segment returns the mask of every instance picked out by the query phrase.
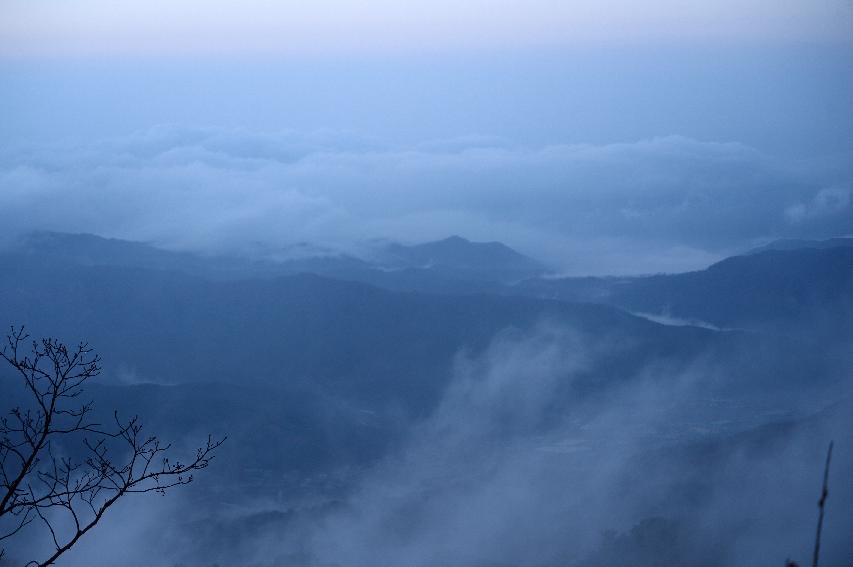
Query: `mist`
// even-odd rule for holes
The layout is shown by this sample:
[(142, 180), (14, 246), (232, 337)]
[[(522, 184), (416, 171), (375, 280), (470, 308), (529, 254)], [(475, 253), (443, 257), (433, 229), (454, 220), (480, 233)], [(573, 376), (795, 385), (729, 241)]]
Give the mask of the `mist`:
[(819, 541), (821, 567), (853, 567), (853, 111), (853, 5), (841, 0), (716, 2), (544, 0), (492, 2), (267, 2), (9, 2), (0, 3), (0, 321), (0, 560), (0, 567), (40, 565), (54, 553), (58, 567), (551, 567), (807, 565)]
[(806, 407), (790, 408), (774, 415), (758, 402), (726, 398), (709, 386), (720, 371), (703, 354), (678, 369), (658, 360), (636, 370), (602, 395), (590, 396), (575, 392), (572, 383), (619, 348), (553, 322), (542, 321), (531, 328), (502, 330), (482, 352), (461, 351), (453, 358), (452, 377), (432, 413), (409, 425), (400, 443), (384, 457), (336, 476), (343, 485), (292, 498), (241, 497), (226, 509), (199, 505), (198, 498), (154, 499), (140, 507), (115, 511), (126, 520), (101, 530), (67, 557), (66, 565), (151, 564), (194, 566), (211, 564), (336, 566), (353, 565), (550, 566), (656, 565), (661, 561), (690, 566), (780, 564), (787, 558), (809, 558), (823, 461), (829, 438), (836, 442), (822, 556), (828, 565), (846, 565), (852, 548), (845, 527), (850, 526), (853, 492), (845, 478), (851, 472), (849, 386), (844, 406), (827, 409), (799, 424), (794, 416), (808, 414)]
[[(827, 433), (850, 424), (847, 416), (835, 415), (808, 432), (801, 432), (758, 450), (748, 442), (705, 463), (702, 472), (690, 467), (662, 440), (685, 443), (691, 429), (702, 426), (682, 411), (685, 406), (710, 404), (698, 385), (705, 370), (697, 363), (688, 374), (669, 376), (656, 367), (640, 370), (640, 380), (609, 394), (606, 401), (572, 403), (553, 416), (556, 392), (585, 362), (593, 349), (568, 330), (540, 329), (528, 336), (498, 337), (480, 360), (461, 360), (453, 383), (435, 414), (419, 427), (399, 456), (371, 471), (344, 511), (322, 521), (312, 547), (318, 565), (373, 565), (379, 563), (414, 565), (556, 565), (658, 564), (662, 560), (682, 565), (751, 565), (807, 556), (811, 542), (809, 509), (812, 505)], [(835, 521), (844, 526), (849, 520), (850, 488), (837, 473)], [(848, 559), (851, 547), (842, 533), (836, 533), (830, 564)], [(635, 467), (650, 460), (654, 463), (643, 474)], [(778, 474), (779, 463), (785, 463), (786, 474)]]
[(630, 143), (522, 146), (497, 138), (458, 138), (401, 146), (334, 132), (256, 132), (162, 126), (130, 136), (82, 146), (64, 145), (8, 150), (0, 156), (0, 177), (5, 188), (0, 209), (7, 236), (34, 230), (51, 230), (146, 241), (171, 249), (210, 253), (249, 254), (257, 244), (279, 249), (302, 241), (358, 255), (369, 241), (381, 238), (413, 243), (459, 234), (480, 241), (500, 240), (550, 264), (558, 272), (574, 274), (624, 274), (685, 271), (704, 267), (717, 260), (779, 237), (824, 238), (846, 233), (853, 224), (849, 160), (780, 159), (739, 143), (709, 143), (673, 135)]

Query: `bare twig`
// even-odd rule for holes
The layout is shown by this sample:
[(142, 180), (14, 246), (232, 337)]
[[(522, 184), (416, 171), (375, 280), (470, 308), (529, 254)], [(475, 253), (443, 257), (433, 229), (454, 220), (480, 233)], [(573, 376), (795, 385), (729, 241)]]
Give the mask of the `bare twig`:
[(818, 504), (819, 508), (819, 512), (812, 566), (817, 567), (819, 559), (821, 536), (826, 501), (828, 494), (828, 479), (833, 447), (833, 442), (831, 441), (828, 448), (826, 460), (821, 495)]
[[(142, 426), (137, 417), (123, 422), (115, 412), (112, 426), (104, 426), (92, 420), (93, 404), (76, 402), (86, 381), (101, 373), (100, 357), (84, 342), (72, 349), (52, 337), (33, 342), (29, 354), (22, 353), (22, 347), (29, 337), (23, 328), (13, 328), (0, 349), (0, 357), (12, 366), (21, 378), (29, 400), (29, 407), (13, 407), (7, 416), (0, 418), (0, 542), (11, 539), (36, 520), (49, 533), (54, 549), (46, 560), (27, 562), (28, 566), (42, 567), (51, 565), (99, 522), (110, 507), (125, 494), (155, 492), (164, 494), (167, 489), (192, 482), (194, 471), (206, 468), (224, 439), (215, 440), (210, 436), (189, 462), (171, 461), (166, 455), (171, 445), (161, 443), (156, 436), (142, 436)], [(84, 451), (82, 461), (57, 455), (53, 445), (61, 439), (63, 448), (75, 442)], [(60, 521), (59, 515), (66, 515), (67, 522)], [(0, 547), (0, 558), (6, 552)]]

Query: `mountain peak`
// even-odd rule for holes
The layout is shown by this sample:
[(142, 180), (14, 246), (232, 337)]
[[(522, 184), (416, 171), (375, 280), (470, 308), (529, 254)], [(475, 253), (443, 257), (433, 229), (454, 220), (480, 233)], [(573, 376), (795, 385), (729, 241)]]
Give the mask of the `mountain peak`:
[(381, 252), (382, 260), (391, 267), (428, 270), (453, 273), (467, 278), (510, 281), (540, 275), (547, 270), (541, 263), (520, 253), (500, 242), (474, 242), (458, 235), (452, 235), (444, 239), (412, 245), (394, 243), (386, 245)]

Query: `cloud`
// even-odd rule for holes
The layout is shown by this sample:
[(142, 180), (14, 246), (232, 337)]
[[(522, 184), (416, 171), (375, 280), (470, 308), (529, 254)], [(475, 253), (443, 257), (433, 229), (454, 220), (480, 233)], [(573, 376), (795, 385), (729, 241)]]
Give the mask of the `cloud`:
[[(631, 550), (617, 547), (619, 562), (583, 562), (584, 558), (607, 557), (607, 540), (601, 536), (608, 529), (626, 533), (650, 516), (661, 516), (672, 530), (641, 543), (655, 565), (664, 557), (674, 558), (673, 564), (749, 566), (769, 557), (806, 557), (812, 535), (812, 508), (826, 439), (848, 426), (850, 417), (841, 416), (821, 426), (780, 437), (768, 435), (757, 448), (728, 436), (728, 449), (717, 453), (701, 443), (711, 414), (716, 419), (753, 415), (753, 421), (743, 421), (734, 431), (753, 428), (755, 408), (746, 397), (736, 400), (708, 398), (707, 383), (714, 371), (700, 360), (681, 372), (654, 365), (638, 370), (601, 400), (565, 399), (565, 390), (583, 372), (605, 358), (614, 345), (600, 345), (568, 329), (544, 325), (531, 332), (502, 332), (480, 357), (459, 357), (454, 378), (437, 410), (413, 431), (406, 446), (361, 476), (345, 504), (304, 529), (280, 534), (280, 549), (292, 547), (311, 567), (393, 565), (416, 567), (439, 564), (454, 567), (521, 565), (535, 567), (623, 564)], [(834, 517), (836, 529), (826, 553), (840, 558), (848, 547), (842, 537), (849, 513)], [(837, 488), (835, 506), (844, 506), (853, 496), (849, 488)], [(837, 463), (840, 479), (853, 463), (847, 455)], [(715, 425), (714, 436), (722, 435), (722, 422)]]
[[(804, 561), (810, 552), (826, 441), (835, 436), (836, 450), (822, 553), (826, 564), (842, 564), (852, 550), (848, 535), (853, 516), (853, 487), (843, 481), (853, 469), (849, 405), (831, 408), (792, 427), (774, 425), (780, 404), (764, 391), (757, 400), (747, 395), (719, 396), (713, 385), (727, 372), (738, 386), (779, 353), (774, 349), (750, 353), (750, 365), (701, 357), (677, 370), (659, 362), (631, 370), (602, 396), (581, 397), (570, 387), (586, 373), (608, 359), (619, 346), (559, 325), (543, 323), (529, 330), (505, 329), (481, 353), (459, 352), (451, 381), (435, 411), (406, 430), (403, 443), (379, 460), (339, 477), (335, 470), (299, 479), (299, 489), (282, 497), (269, 485), (260, 490), (249, 480), (197, 486), (202, 492), (124, 502), (68, 558), (69, 565), (152, 565), (198, 567), (221, 565), (336, 567), (406, 566), (489, 567), (604, 567), (610, 565), (660, 565), (663, 557), (669, 565), (747, 567), (790, 557)], [(331, 488), (315, 490), (324, 480), (334, 479)], [(809, 403), (801, 390), (794, 405)], [(646, 560), (627, 561), (634, 553)], [(622, 535), (604, 537), (608, 529)]]
[(842, 160), (787, 163), (737, 143), (710, 143), (674, 136), (621, 144), (523, 147), (501, 139), (474, 136), (402, 146), (339, 132), (264, 132), (160, 126), (131, 136), (83, 145), (8, 149), (0, 155), (0, 221), (11, 232), (39, 229), (82, 232), (149, 241), (169, 247), (213, 251), (235, 251), (255, 241), (278, 245), (307, 240), (348, 250), (364, 239), (387, 237), (408, 241), (440, 238), (455, 233), (481, 240), (501, 240), (574, 273), (635, 273), (699, 268), (729, 252), (749, 247), (754, 241), (783, 236), (824, 237), (840, 233), (853, 222), (848, 186), (853, 172)]
[[(577, 347), (579, 338), (569, 332), (547, 327), (527, 338), (511, 332), (499, 337), (482, 359), (459, 358), (455, 380), (441, 405), (430, 419), (415, 430), (404, 452), (373, 470), (342, 513), (330, 516), (310, 541), (313, 564), (386, 565), (475, 565), (487, 560), (507, 560), (507, 550), (514, 545), (528, 549), (534, 533), (516, 520), (543, 504), (541, 487), (536, 484), (550, 455), (518, 444), (520, 439), (536, 432), (564, 374), (584, 367), (583, 351)], [(550, 536), (544, 530), (537, 539), (545, 539)]]
[(829, 187), (819, 191), (809, 203), (798, 203), (785, 210), (786, 216), (791, 223), (796, 224), (838, 215), (843, 215), (849, 208), (853, 191), (848, 187)]

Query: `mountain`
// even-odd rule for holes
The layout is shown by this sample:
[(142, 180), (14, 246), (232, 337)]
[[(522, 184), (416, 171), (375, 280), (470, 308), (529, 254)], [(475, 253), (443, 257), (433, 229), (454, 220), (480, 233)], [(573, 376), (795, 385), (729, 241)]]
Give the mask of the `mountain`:
[(277, 277), (309, 273), (337, 279), (364, 283), (392, 290), (405, 291), (420, 291), (445, 294), (499, 291), (505, 283), (538, 276), (546, 272), (544, 266), (500, 243), (474, 243), (458, 237), (412, 246), (390, 243), (378, 246), (369, 260), (325, 250), (312, 256), (312, 247), (304, 245), (281, 251), (268, 249), (256, 250), (249, 256), (212, 256), (164, 250), (145, 243), (105, 238), (89, 234), (72, 234), (49, 232), (39, 232), (27, 235), (14, 245), (7, 248), (5, 254), (30, 264), (128, 267), (177, 272), (214, 280), (228, 281)]
[(658, 325), (606, 306), (562, 303), (523, 297), (491, 295), (446, 295), (392, 292), (363, 284), (309, 275), (227, 281), (210, 280), (177, 272), (118, 266), (46, 265), (0, 257), (5, 268), (0, 274), (0, 323), (28, 325), (35, 336), (49, 334), (70, 341), (85, 339), (105, 355), (110, 373), (134, 375), (140, 380), (171, 383), (215, 381), (241, 383), (302, 383), (340, 395), (373, 403), (398, 403), (418, 413), (430, 407), (441, 393), (459, 351), (481, 351), (497, 333), (510, 328), (530, 329), (544, 320), (563, 324), (597, 339), (628, 345), (609, 360), (610, 372), (624, 376), (645, 357), (670, 355), (677, 360), (706, 346), (712, 335), (702, 332), (684, 332)]
[(701, 272), (636, 279), (629, 285), (616, 289), (611, 303), (638, 311), (669, 314), (676, 317), (698, 319), (723, 327), (761, 328), (822, 319), (848, 327), (853, 313), (853, 247), (837, 247), (821, 249), (808, 248), (784, 251), (771, 251), (726, 259)]
[[(808, 332), (787, 342), (782, 356), (771, 356), (762, 371), (750, 374), (749, 387), (759, 388), (769, 380), (795, 384), (807, 367), (822, 368), (835, 360), (830, 354), (817, 355), (827, 334), (850, 335), (850, 298), (853, 287), (853, 248), (808, 249), (733, 257), (700, 272), (633, 278), (529, 279), (515, 286), (482, 286), (487, 293), (470, 293), (478, 285), (439, 278), (430, 270), (370, 271), (387, 277), (382, 286), (313, 274), (278, 275), (265, 270), (260, 277), (237, 268), (215, 269), (219, 260), (162, 251), (137, 243), (61, 235), (33, 250), (12, 250), (0, 255), (0, 324), (28, 324), (35, 334), (49, 334), (71, 340), (86, 338), (107, 357), (110, 372), (156, 382), (297, 383), (374, 404), (398, 403), (416, 413), (426, 412), (440, 395), (459, 351), (481, 351), (496, 334), (506, 329), (531, 329), (543, 320), (565, 324), (597, 342), (621, 345), (613, 359), (589, 371), (587, 386), (628, 378), (646, 361), (660, 356), (676, 365), (702, 351), (707, 357), (716, 352), (725, 364), (747, 364), (752, 352), (773, 350), (758, 337), (660, 325), (624, 312), (631, 311), (706, 322), (721, 328), (804, 327)], [(813, 332), (815, 319), (822, 317), (826, 334)]]
[(324, 253), (315, 255), (307, 255), (301, 246), (291, 258), (285, 257), (275, 261), (266, 259), (256, 254), (250, 256), (202, 255), (193, 253), (165, 250), (146, 243), (97, 236), (90, 234), (74, 234), (51, 232), (35, 232), (24, 236), (14, 245), (7, 248), (5, 254), (19, 256), (24, 262), (49, 265), (110, 266), (138, 268), (178, 272), (216, 280), (229, 280), (276, 277), (283, 275), (301, 273), (323, 273), (332, 275), (371, 270), (371, 266), (359, 259), (343, 254)]
[(410, 269), (429, 270), (450, 275), (459, 278), (492, 281), (510, 282), (542, 275), (548, 270), (544, 265), (522, 254), (499, 242), (472, 242), (459, 236), (452, 236), (442, 240), (409, 246), (396, 243), (389, 243), (378, 251), (380, 260), (387, 266), (393, 269)]
[(515, 287), (513, 292), (566, 301), (594, 301), (619, 307), (629, 311), (661, 315), (687, 321), (701, 321), (723, 328), (770, 329), (808, 322), (850, 334), (853, 309), (853, 246), (836, 246), (823, 248), (800, 248), (788, 250), (772, 250), (728, 258), (704, 270), (680, 274), (622, 278), (576, 278), (527, 280)]
[[(69, 343), (85, 338), (104, 359), (104, 372), (86, 387), (85, 400), (94, 399), (98, 421), (139, 414), (146, 428), (185, 453), (208, 434), (228, 436), (207, 476), (182, 493), (181, 514), (167, 514), (149, 530), (151, 543), (169, 549), (176, 565), (244, 564), (247, 549), (302, 527), (329, 523), (358, 508), (365, 487), (390, 485), (393, 522), (407, 514), (417, 518), (448, 493), (455, 503), (484, 483), (492, 494), (506, 494), (503, 478), (524, 478), (526, 486), (550, 486), (534, 504), (573, 494), (607, 495), (626, 514), (608, 512), (597, 527), (617, 529), (585, 558), (572, 551), (553, 564), (593, 567), (622, 564), (624, 558), (657, 565), (661, 548), (670, 564), (729, 564), (722, 543), (764, 529), (775, 550), (780, 526), (736, 506), (764, 509), (779, 496), (808, 492), (801, 510), (811, 510), (827, 438), (842, 444), (850, 428), (849, 335), (816, 333), (816, 318), (832, 322), (834, 330), (850, 319), (852, 247), (765, 252), (728, 259), (699, 272), (636, 278), (532, 278), (515, 285), (465, 279), (479, 260), (467, 258), (420, 264), (424, 255), (398, 261), (398, 269), (358, 260), (338, 272), (381, 278), (385, 286), (409, 287), (407, 292), (315, 273), (283, 273), (279, 263), (175, 254), (143, 245), (82, 235), (54, 235), (0, 253), (0, 324), (26, 324), (32, 336), (53, 335)], [(491, 345), (497, 336), (517, 345), (556, 330), (578, 339), (539, 343), (504, 377), (518, 384), (506, 396), (488, 374), (505, 370)], [(657, 324), (628, 310), (707, 320), (720, 327), (786, 329), (785, 334)], [(10, 407), (23, 397), (7, 366), (0, 364), (0, 398)], [(538, 358), (539, 351), (582, 361), (571, 371)], [(832, 474), (850, 476), (849, 452), (839, 451)], [(338, 270), (348, 259), (313, 257), (317, 269)], [(538, 397), (536, 379), (543, 367), (557, 382)], [(841, 482), (832, 494), (841, 511), (853, 495)], [(296, 553), (272, 564), (311, 564)], [(709, 525), (709, 514), (738, 521)], [(767, 487), (779, 468), (783, 483)], [(850, 524), (848, 512), (831, 526)], [(488, 434), (475, 425), (486, 415)], [(770, 505), (765, 517), (776, 518), (778, 509)], [(424, 455), (403, 468), (409, 455)], [(508, 524), (519, 515), (512, 504)], [(842, 402), (821, 412), (828, 400)], [(774, 500), (753, 501), (762, 492)], [(570, 521), (558, 533), (573, 533)], [(588, 522), (588, 506), (577, 516)], [(470, 293), (481, 286), (495, 293)], [(571, 514), (575, 506), (553, 509)]]

